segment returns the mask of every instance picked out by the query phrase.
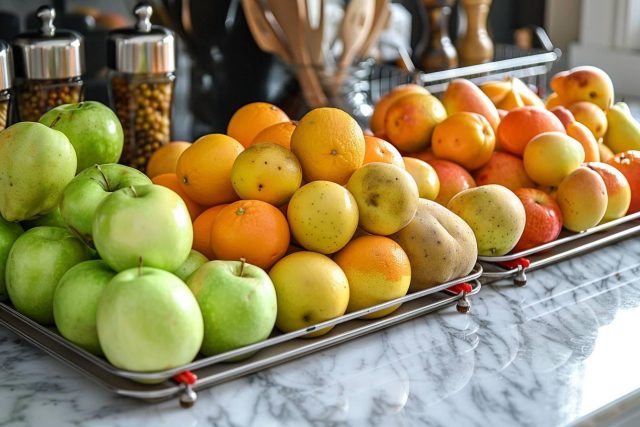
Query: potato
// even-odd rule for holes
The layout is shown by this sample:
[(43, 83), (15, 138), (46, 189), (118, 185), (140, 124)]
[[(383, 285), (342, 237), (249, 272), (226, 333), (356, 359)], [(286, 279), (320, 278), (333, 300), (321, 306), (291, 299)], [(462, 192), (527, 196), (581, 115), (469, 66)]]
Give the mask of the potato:
[(424, 199), (420, 199), (416, 215), (408, 225), (390, 237), (404, 249), (410, 260), (412, 272), (410, 291), (422, 290), (469, 274), (475, 265), (477, 256), (477, 245), (473, 232), (464, 220), (442, 206), (435, 202)]

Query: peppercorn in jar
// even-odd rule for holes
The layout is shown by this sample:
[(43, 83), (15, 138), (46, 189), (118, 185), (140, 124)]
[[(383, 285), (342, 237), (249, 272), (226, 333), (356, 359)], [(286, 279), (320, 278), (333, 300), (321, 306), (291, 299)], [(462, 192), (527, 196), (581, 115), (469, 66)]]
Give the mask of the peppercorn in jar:
[(17, 103), (19, 118), (23, 121), (37, 121), (46, 112), (59, 105), (79, 102), (83, 100), (83, 88), (82, 75), (84, 71), (84, 56), (83, 37), (76, 32), (64, 30), (57, 30), (53, 24), (55, 17), (55, 10), (48, 6), (38, 8), (37, 15), (41, 22), (41, 29), (36, 32), (23, 33), (14, 40), (13, 45), (16, 58), (17, 98)]
[(8, 44), (0, 39), (0, 130), (5, 129), (10, 123), (12, 90), (11, 91), (13, 76), (12, 59), (11, 50)]
[(175, 39), (173, 33), (164, 27), (151, 25), (150, 20), (152, 10), (149, 5), (142, 3), (136, 6), (134, 10), (137, 20), (134, 28), (111, 31), (108, 40), (109, 67), (113, 70), (111, 80), (111, 101), (124, 129), (124, 147), (121, 162), (145, 172), (148, 160), (157, 149), (171, 141), (171, 116), (175, 74)]

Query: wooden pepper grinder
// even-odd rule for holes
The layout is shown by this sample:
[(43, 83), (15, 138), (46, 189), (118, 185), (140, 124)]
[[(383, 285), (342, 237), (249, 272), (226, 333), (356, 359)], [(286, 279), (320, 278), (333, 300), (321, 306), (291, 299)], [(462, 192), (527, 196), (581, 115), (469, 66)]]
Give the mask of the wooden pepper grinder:
[(487, 31), (487, 20), (490, 7), (492, 0), (463, 0), (461, 1), (466, 17), (466, 30), (458, 44), (458, 50), (460, 57), (461, 64), (464, 66), (485, 63), (493, 60), (494, 50), (494, 45)]
[(449, 36), (449, 21), (454, 0), (423, 0), (423, 3), (426, 8), (429, 21), (430, 34), (428, 46), (421, 59), (422, 64), (424, 71), (437, 71), (455, 68), (458, 66), (458, 56), (455, 48)]

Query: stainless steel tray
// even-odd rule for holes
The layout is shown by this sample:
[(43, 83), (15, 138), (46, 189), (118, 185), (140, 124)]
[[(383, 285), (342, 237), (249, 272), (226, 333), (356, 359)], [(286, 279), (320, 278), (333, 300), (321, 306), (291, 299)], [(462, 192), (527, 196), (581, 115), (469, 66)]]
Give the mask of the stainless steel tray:
[[(486, 256), (479, 256), (478, 261), (482, 264), (484, 271), (482, 275), (482, 283), (490, 283), (501, 279), (513, 277), (516, 285), (521, 286), (526, 284), (526, 272), (553, 263), (561, 261), (635, 235), (640, 235), (640, 211), (618, 219), (589, 229), (579, 233), (574, 233), (563, 231), (558, 239), (552, 242), (523, 251), (503, 256), (490, 257)], [(518, 260), (527, 260), (519, 265), (503, 265), (507, 263), (518, 264)]]
[[(470, 305), (466, 297), (476, 294), (482, 288), (479, 279), (483, 270), (477, 263), (473, 271), (467, 276), (375, 306), (355, 312), (293, 332), (275, 335), (265, 341), (214, 356), (197, 359), (192, 363), (172, 369), (158, 372), (142, 373), (117, 369), (105, 360), (80, 348), (64, 338), (53, 328), (47, 328), (20, 314), (10, 305), (0, 302), (0, 323), (27, 341), (75, 369), (88, 378), (116, 394), (150, 401), (165, 399), (178, 396), (182, 405), (186, 407), (193, 405), (197, 397), (195, 391), (243, 376), (326, 348), (445, 307), (456, 305), (460, 312), (468, 312)], [(388, 308), (401, 302), (401, 307), (383, 318), (367, 320), (358, 319), (364, 315)], [(335, 326), (329, 333), (317, 338), (301, 338), (310, 333), (329, 326)], [(463, 283), (468, 283), (472, 286), (469, 292), (448, 290)], [(183, 380), (186, 372), (195, 374), (198, 379), (193, 384)], [(230, 359), (248, 355), (252, 355), (243, 361), (230, 363)], [(139, 381), (161, 381), (156, 384), (144, 384)]]

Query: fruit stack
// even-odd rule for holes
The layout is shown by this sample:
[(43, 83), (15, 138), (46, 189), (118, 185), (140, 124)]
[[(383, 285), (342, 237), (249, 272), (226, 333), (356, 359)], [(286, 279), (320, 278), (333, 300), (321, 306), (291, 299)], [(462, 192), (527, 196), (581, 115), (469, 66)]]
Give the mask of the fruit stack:
[[(160, 371), (183, 365), (197, 357), (217, 354), (265, 340), (275, 328), (286, 333), (406, 295), (409, 289), (422, 289), (464, 276), (473, 269), (477, 255), (474, 233), (462, 219), (431, 200), (438, 194), (439, 182), (434, 169), (414, 159), (403, 159), (397, 149), (382, 139), (365, 135), (352, 117), (337, 108), (314, 109), (296, 123), (274, 104), (254, 103), (243, 107), (232, 117), (226, 134), (205, 135), (193, 143), (174, 142), (158, 150), (149, 161), (147, 175), (116, 162), (122, 153), (123, 131), (113, 111), (101, 104), (90, 101), (52, 109), (37, 122), (19, 122), (0, 133), (0, 263), (0, 299), (9, 299), (18, 311), (43, 325), (56, 327), (61, 335), (90, 352), (103, 356), (117, 368), (141, 372)], [(396, 310), (396, 306), (368, 315), (377, 318)], [(329, 327), (308, 336), (327, 334)]]
[(624, 103), (613, 104), (614, 96), (613, 84), (605, 72), (595, 67), (583, 66), (559, 73), (552, 78), (551, 87), (554, 91), (545, 103), (525, 84), (517, 78), (485, 82), (479, 87), (466, 80), (456, 80), (450, 83), (441, 101), (419, 86), (407, 85), (396, 88), (377, 103), (370, 124), (375, 135), (391, 142), (407, 156), (425, 161), (435, 169), (440, 181), (440, 190), (435, 200), (463, 218), (473, 228), (478, 244), (478, 253), (483, 256), (498, 256), (533, 248), (556, 239), (563, 228), (575, 233), (640, 210), (640, 126)]

